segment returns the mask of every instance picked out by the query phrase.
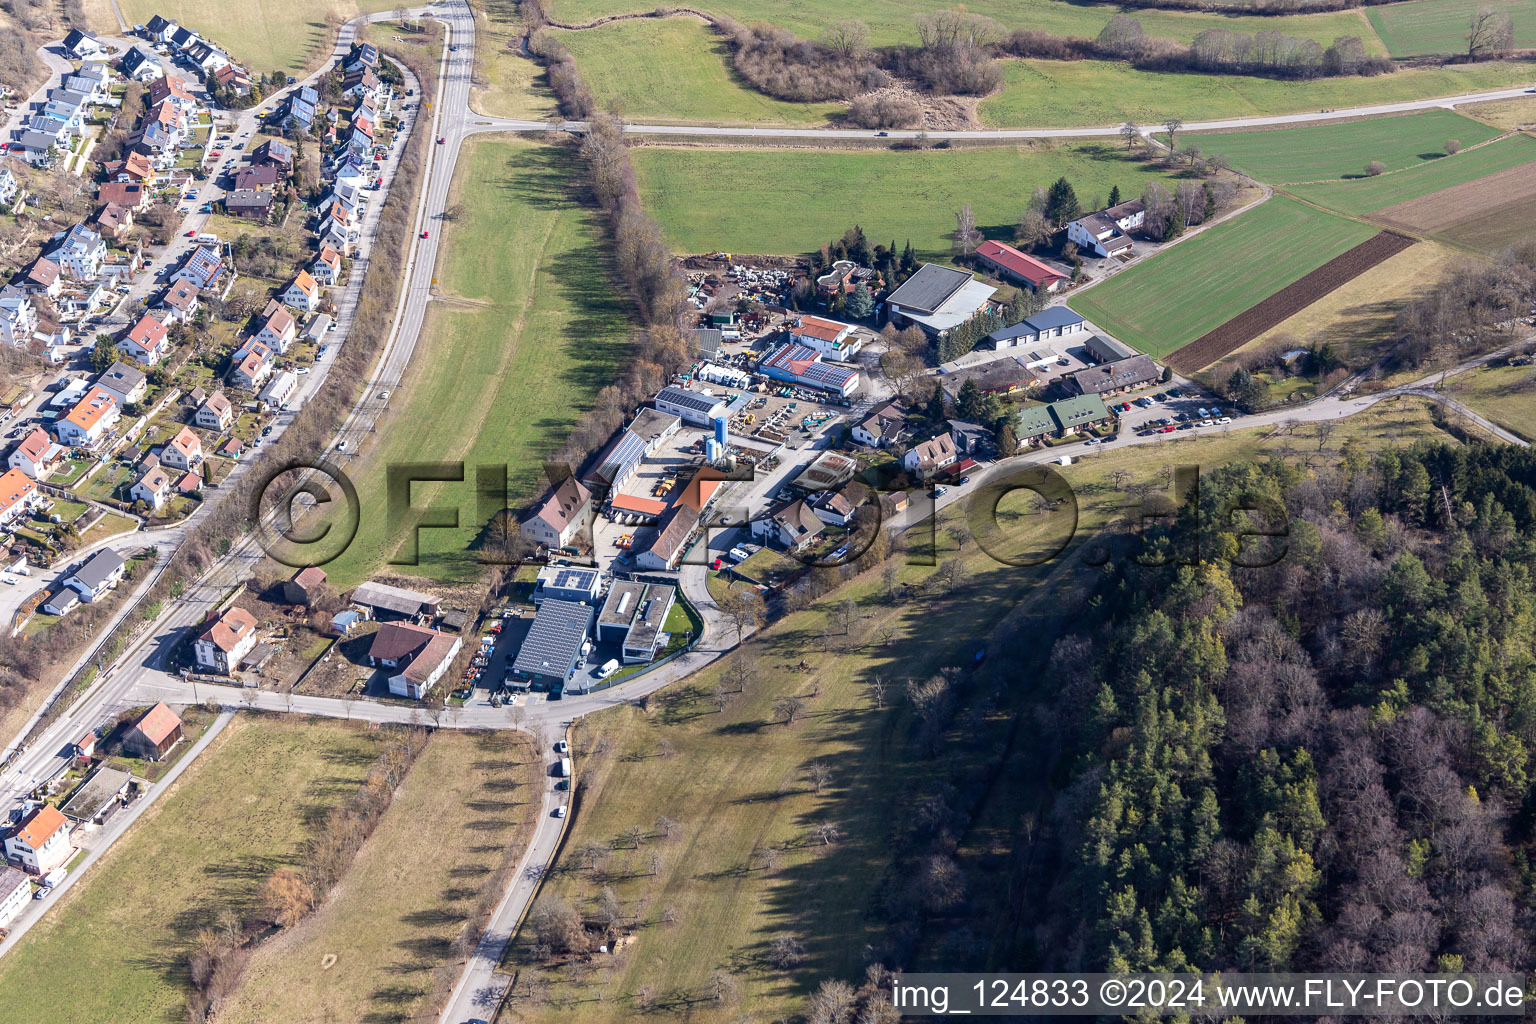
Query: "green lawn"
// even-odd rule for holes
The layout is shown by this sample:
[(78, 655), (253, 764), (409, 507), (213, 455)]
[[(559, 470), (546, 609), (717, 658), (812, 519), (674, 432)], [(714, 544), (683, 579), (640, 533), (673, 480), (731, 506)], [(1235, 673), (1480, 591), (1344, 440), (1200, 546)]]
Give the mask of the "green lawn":
[(619, 109), (629, 119), (820, 125), (844, 108), (838, 103), (801, 104), (779, 101), (749, 88), (736, 77), (725, 40), (691, 17), (617, 22), (593, 30), (556, 33), (576, 59), (583, 78), (601, 107)]
[[(329, 45), (328, 16), (333, 14), (346, 21), (361, 13), (394, 9), (390, 0), (252, 0), (240, 3), (208, 3), (197, 0), (119, 0), (118, 6), (130, 24), (146, 24), (155, 13), (193, 29), (259, 74), (274, 70), (292, 73), (310, 69)], [(114, 21), (95, 27), (116, 35), (119, 29)]]
[(1409, 0), (1405, 2), (1365, 8), (1366, 15), (1375, 31), (1393, 57), (1465, 52), (1471, 17), (1480, 8), (1490, 6), (1506, 10), (1511, 14), (1515, 48), (1536, 47), (1536, 3), (1531, 0)]
[(1157, 255), (1068, 301), (1070, 306), (1106, 330), (1154, 357), (1163, 357), (1223, 323), (1376, 233), (1370, 226), (1330, 215), (1285, 197), (1276, 197), (1229, 221)]
[(958, 209), (969, 202), (984, 235), (1009, 239), (1032, 191), (1065, 175), (1085, 207), (1117, 185), (1124, 196), (1139, 195), (1149, 181), (1167, 176), (1129, 157), (1121, 146), (1107, 141), (1066, 144), (1049, 143), (923, 151), (672, 148), (648, 145), (632, 151), (646, 209), (661, 222), (674, 251), (693, 253), (716, 251), (783, 254), (806, 253), (858, 223), (873, 242), (905, 244), (908, 239), (925, 259), (948, 257)]
[(245, 909), (273, 868), (291, 862), (310, 829), (311, 819), (354, 792), (380, 748), (382, 734), (337, 722), (243, 716), (229, 727), (175, 785), (0, 963), (0, 992), (10, 1020), (57, 1024), (112, 1021), (116, 1024), (155, 1024), (182, 1019), (187, 989), (183, 963), (200, 928), (210, 926), (222, 908)]
[[(871, 44), (880, 46), (918, 42), (914, 17), (950, 6), (933, 0), (870, 0), (851, 8), (834, 0), (713, 0), (696, 6), (711, 13), (726, 15), (746, 25), (764, 22), (789, 29), (802, 38), (816, 38), (837, 19), (858, 18), (871, 28)], [(1187, 42), (1204, 29), (1219, 28), (1240, 32), (1279, 31), (1327, 44), (1340, 35), (1358, 35), (1371, 52), (1385, 53), (1369, 24), (1357, 11), (1271, 17), (1141, 9), (1127, 12), (1139, 19), (1147, 35), (1171, 37)], [(1095, 36), (1120, 9), (1107, 5), (1069, 3), (1065, 0), (975, 0), (964, 5), (969, 11), (996, 19), (1009, 28), (1029, 28), (1062, 35)], [(610, 13), (649, 12), (657, 7), (653, 0), (552, 0), (549, 6), (556, 21), (579, 24)]]
[(561, 445), (591, 399), (627, 357), (628, 310), (608, 272), (608, 247), (599, 213), (572, 200), (573, 185), (584, 173), (572, 150), (513, 139), (473, 140), (459, 157), (454, 200), (464, 212), (443, 229), (447, 250), (438, 267), (437, 289), (446, 299), (434, 305), (414, 367), (379, 428), (383, 441), (360, 466), (350, 466), (364, 512), (359, 532), (342, 557), (324, 567), (338, 587), (350, 587), (395, 558), (405, 559), (411, 528), (386, 514), (385, 467), (391, 464), (464, 460), (466, 484), (415, 486), (411, 500), (418, 509), (433, 503), (458, 510), (460, 527), (420, 530), (420, 565), (407, 571), (436, 578), (466, 579), (482, 571), (472, 545), (490, 514), (473, 495), (476, 466), (506, 466), (513, 508), (535, 496), (545, 486), (541, 460)]
[(1301, 112), (1446, 96), (1511, 86), (1536, 80), (1536, 67), (1518, 62), (1407, 69), (1374, 78), (1340, 78), (1298, 82), (1243, 76), (1213, 76), (1139, 70), (1120, 62), (1006, 60), (1004, 90), (979, 104), (982, 123), (993, 128), (1113, 125), (1129, 120), (1144, 124), (1158, 124), (1171, 115), (1187, 121)]
[(1426, 165), (1374, 178), (1299, 186), (1288, 189), (1300, 198), (1348, 214), (1363, 214), (1528, 163), (1536, 160), (1536, 140), (1526, 136), (1513, 136), (1449, 160), (1434, 161)]
[(1198, 144), (1206, 155), (1225, 154), (1232, 166), (1262, 181), (1274, 183), (1312, 181), (1333, 178), (1362, 176), (1365, 165), (1373, 160), (1383, 162), (1389, 170), (1399, 170), (1445, 159), (1445, 141), (1455, 139), (1465, 148), (1498, 137), (1500, 130), (1448, 110), (1437, 109), (1396, 117), (1352, 121), (1328, 125), (1291, 127), (1282, 129), (1180, 136), (1179, 145)]
[(1536, 438), (1536, 369), (1531, 366), (1503, 366), (1479, 369), (1452, 379), (1447, 387), (1454, 396), (1470, 408), (1528, 441)]

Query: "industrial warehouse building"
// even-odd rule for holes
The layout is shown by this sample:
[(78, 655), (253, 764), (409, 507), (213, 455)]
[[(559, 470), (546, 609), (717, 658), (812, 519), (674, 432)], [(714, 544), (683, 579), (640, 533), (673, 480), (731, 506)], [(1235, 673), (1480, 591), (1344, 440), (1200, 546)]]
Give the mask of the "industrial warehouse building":
[(513, 687), (543, 689), (555, 687), (562, 688), (571, 677), (582, 656), (582, 647), (587, 639), (596, 613), (592, 606), (558, 599), (546, 599), (540, 605), (534, 621), (520, 648), (512, 666), (508, 684)]

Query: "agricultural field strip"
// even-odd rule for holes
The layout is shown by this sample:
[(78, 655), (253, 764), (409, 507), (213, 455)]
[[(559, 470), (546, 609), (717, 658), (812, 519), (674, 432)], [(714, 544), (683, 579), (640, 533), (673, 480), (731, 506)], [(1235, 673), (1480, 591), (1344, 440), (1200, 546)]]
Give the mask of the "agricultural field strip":
[(1450, 160), (1435, 161), (1423, 166), (1373, 178), (1314, 185), (1287, 186), (1286, 191), (1303, 200), (1349, 215), (1361, 216), (1518, 167), (1536, 171), (1536, 139), (1523, 135), (1511, 135)]
[[(1429, 110), (1402, 115), (1329, 124), (1253, 131), (1181, 134), (1177, 140), (1184, 145), (1199, 145), (1205, 156), (1224, 155), (1233, 168), (1269, 184), (1312, 183), (1364, 175), (1364, 167), (1373, 160), (1383, 162), (1388, 172), (1398, 172), (1442, 160), (1463, 158), (1467, 152), (1502, 137), (1501, 130), (1448, 110)], [(1443, 147), (1450, 140), (1458, 141), (1463, 152), (1448, 158)]]
[(1383, 231), (1265, 299), (1193, 342), (1169, 355), (1167, 362), (1181, 373), (1191, 374), (1207, 366), (1284, 321), (1370, 269), (1415, 244), (1413, 239), (1391, 232)]
[(1251, 210), (1178, 243), (1068, 300), (1069, 305), (1094, 323), (1154, 358), (1161, 358), (1195, 340), (1375, 234), (1371, 226), (1336, 216), (1278, 195)]
[(1370, 214), (1371, 219), (1410, 230), (1431, 233), (1444, 230), (1508, 204), (1536, 197), (1536, 165), (1522, 165), (1375, 210)]
[(1516, 49), (1536, 46), (1536, 4), (1529, 0), (1406, 0), (1406, 2), (1366, 7), (1364, 13), (1373, 30), (1391, 56), (1398, 58), (1459, 52), (1465, 48), (1469, 23), (1474, 13), (1481, 8), (1490, 6), (1510, 12)]

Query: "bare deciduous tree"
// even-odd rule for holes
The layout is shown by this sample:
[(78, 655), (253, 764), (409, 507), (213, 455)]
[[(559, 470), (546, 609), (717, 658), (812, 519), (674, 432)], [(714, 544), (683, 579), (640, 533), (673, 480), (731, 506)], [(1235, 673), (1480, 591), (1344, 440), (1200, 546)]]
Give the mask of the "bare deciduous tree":
[(805, 702), (802, 698), (795, 696), (787, 696), (776, 699), (771, 706), (775, 717), (783, 721), (786, 726), (791, 726), (805, 710)]
[(976, 225), (976, 220), (971, 205), (967, 202), (956, 214), (956, 229), (954, 235), (954, 247), (961, 257), (969, 257), (983, 238)]
[(814, 787), (816, 793), (820, 795), (831, 780), (832, 774), (830, 767), (823, 762), (817, 761), (808, 766), (807, 775)]

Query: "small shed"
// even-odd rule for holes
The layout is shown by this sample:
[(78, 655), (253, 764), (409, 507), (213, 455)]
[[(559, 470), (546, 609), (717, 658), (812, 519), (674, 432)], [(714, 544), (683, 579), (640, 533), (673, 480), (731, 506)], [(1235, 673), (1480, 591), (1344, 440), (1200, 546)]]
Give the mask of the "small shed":
[(290, 603), (309, 605), (313, 599), (316, 589), (327, 581), (327, 574), (317, 566), (311, 566), (300, 570), (289, 580), (284, 582), (283, 587), (284, 599)]
[(78, 823), (99, 825), (105, 822), (127, 798), (134, 779), (130, 773), (112, 768), (102, 767), (77, 789), (73, 796), (63, 805), (62, 810), (66, 817)]

